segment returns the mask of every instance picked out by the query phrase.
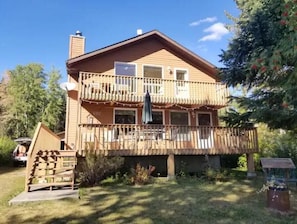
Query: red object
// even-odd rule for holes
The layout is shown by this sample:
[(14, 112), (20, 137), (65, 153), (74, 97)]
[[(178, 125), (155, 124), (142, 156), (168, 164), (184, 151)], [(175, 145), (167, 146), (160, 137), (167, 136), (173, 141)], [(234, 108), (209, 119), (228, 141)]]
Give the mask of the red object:
[(286, 108), (288, 107), (288, 103), (284, 102), (283, 104), (282, 102), (282, 106), (285, 108)]

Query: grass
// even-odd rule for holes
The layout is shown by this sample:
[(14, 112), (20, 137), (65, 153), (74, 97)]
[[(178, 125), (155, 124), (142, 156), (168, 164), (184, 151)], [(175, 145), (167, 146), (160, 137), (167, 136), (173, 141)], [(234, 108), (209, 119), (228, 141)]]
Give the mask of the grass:
[(257, 194), (263, 182), (262, 177), (258, 177), (252, 180), (248, 180), (237, 173), (234, 177), (224, 182), (213, 182), (203, 181), (196, 178), (184, 178), (173, 181), (168, 181), (163, 178), (157, 178), (153, 184), (142, 186), (129, 186), (117, 183), (107, 181), (98, 187), (80, 189), (81, 200), (73, 199), (50, 201), (33, 202), (19, 205), (8, 206), (8, 202), (11, 198), (22, 190), (24, 186), (24, 177), (20, 173), (24, 172), (24, 168), (18, 169), (13, 168), (7, 169), (0, 168), (0, 223), (93, 223), (139, 223), (143, 224), (150, 223), (181, 223), (185, 224), (190, 223), (215, 223), (222, 224), (237, 223), (241, 224), (250, 223), (283, 223), (285, 224), (297, 222), (296, 212), (297, 206), (297, 191), (295, 186), (291, 186), (291, 195), (290, 195), (292, 211), (288, 214), (282, 214), (274, 212), (266, 208), (265, 194)]

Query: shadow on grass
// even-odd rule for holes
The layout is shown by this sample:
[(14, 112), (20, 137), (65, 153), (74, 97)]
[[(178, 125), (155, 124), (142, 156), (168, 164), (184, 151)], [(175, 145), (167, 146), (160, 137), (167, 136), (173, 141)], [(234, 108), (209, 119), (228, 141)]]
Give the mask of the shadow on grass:
[[(242, 178), (242, 173), (236, 173), (240, 176), (223, 182), (211, 182), (195, 178), (184, 178), (173, 181), (168, 181), (164, 178), (157, 178), (153, 184), (142, 186), (129, 186), (118, 183), (115, 184), (109, 183), (107, 185), (81, 189), (81, 200), (63, 200), (66, 206), (64, 214), (60, 212), (55, 216), (51, 216), (47, 218), (39, 214), (34, 215), (24, 220), (19, 214), (10, 216), (7, 220), (16, 223), (33, 223), (39, 220), (43, 223), (51, 224), (52, 223), (186, 223), (292, 223), (296, 222), (295, 216), (281, 216), (270, 212), (265, 206), (265, 195), (256, 193), (263, 183), (263, 178), (259, 177), (252, 179)], [(296, 191), (292, 191), (292, 209), (296, 210)], [(49, 210), (54, 209), (49, 207)]]
[[(269, 212), (264, 209), (265, 205), (265, 197), (257, 195), (254, 181), (247, 180), (241, 184), (237, 179), (223, 183), (208, 183), (194, 179), (184, 180), (185, 181), (161, 183), (138, 187), (118, 185), (111, 187), (89, 191), (85, 201), (81, 206), (92, 208), (93, 212), (87, 216), (78, 216), (74, 214), (61, 218), (63, 219), (55, 218), (46, 223), (59, 223), (68, 222), (75, 220), (79, 223), (166, 223), (231, 223), (237, 220), (243, 220), (243, 223), (269, 223), (277, 221), (282, 221), (277, 217), (272, 217)], [(293, 221), (288, 216), (288, 222)]]

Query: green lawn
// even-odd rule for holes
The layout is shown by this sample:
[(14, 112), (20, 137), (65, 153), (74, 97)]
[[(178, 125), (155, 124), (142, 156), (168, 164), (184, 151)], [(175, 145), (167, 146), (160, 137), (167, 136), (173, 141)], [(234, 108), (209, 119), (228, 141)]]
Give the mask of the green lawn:
[(194, 178), (178, 179), (175, 181), (168, 181), (163, 178), (156, 179), (154, 184), (139, 187), (120, 184), (113, 184), (107, 183), (99, 187), (80, 189), (81, 199), (72, 199), (36, 202), (19, 205), (8, 206), (8, 202), (13, 196), (22, 191), (24, 182), (24, 168), (18, 169), (13, 168), (9, 169), (0, 168), (0, 223), (120, 223), (176, 223), (180, 224), (195, 223), (265, 223), (297, 223), (296, 211), (297, 207), (297, 194), (296, 187), (292, 184), (290, 197), (292, 211), (286, 215), (273, 212), (266, 208), (265, 193), (259, 194), (257, 192), (261, 186), (263, 181), (261, 177), (258, 177), (253, 180), (248, 180), (244, 178), (233, 178), (228, 181), (212, 183)]

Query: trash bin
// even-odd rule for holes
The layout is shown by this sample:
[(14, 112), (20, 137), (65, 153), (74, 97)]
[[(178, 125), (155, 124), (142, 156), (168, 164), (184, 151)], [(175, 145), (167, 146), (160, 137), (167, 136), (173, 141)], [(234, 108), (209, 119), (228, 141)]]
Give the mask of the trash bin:
[(286, 212), (290, 210), (290, 198), (289, 191), (286, 187), (286, 189), (281, 189), (269, 188), (267, 191), (267, 207), (270, 208), (275, 209), (279, 211)]

